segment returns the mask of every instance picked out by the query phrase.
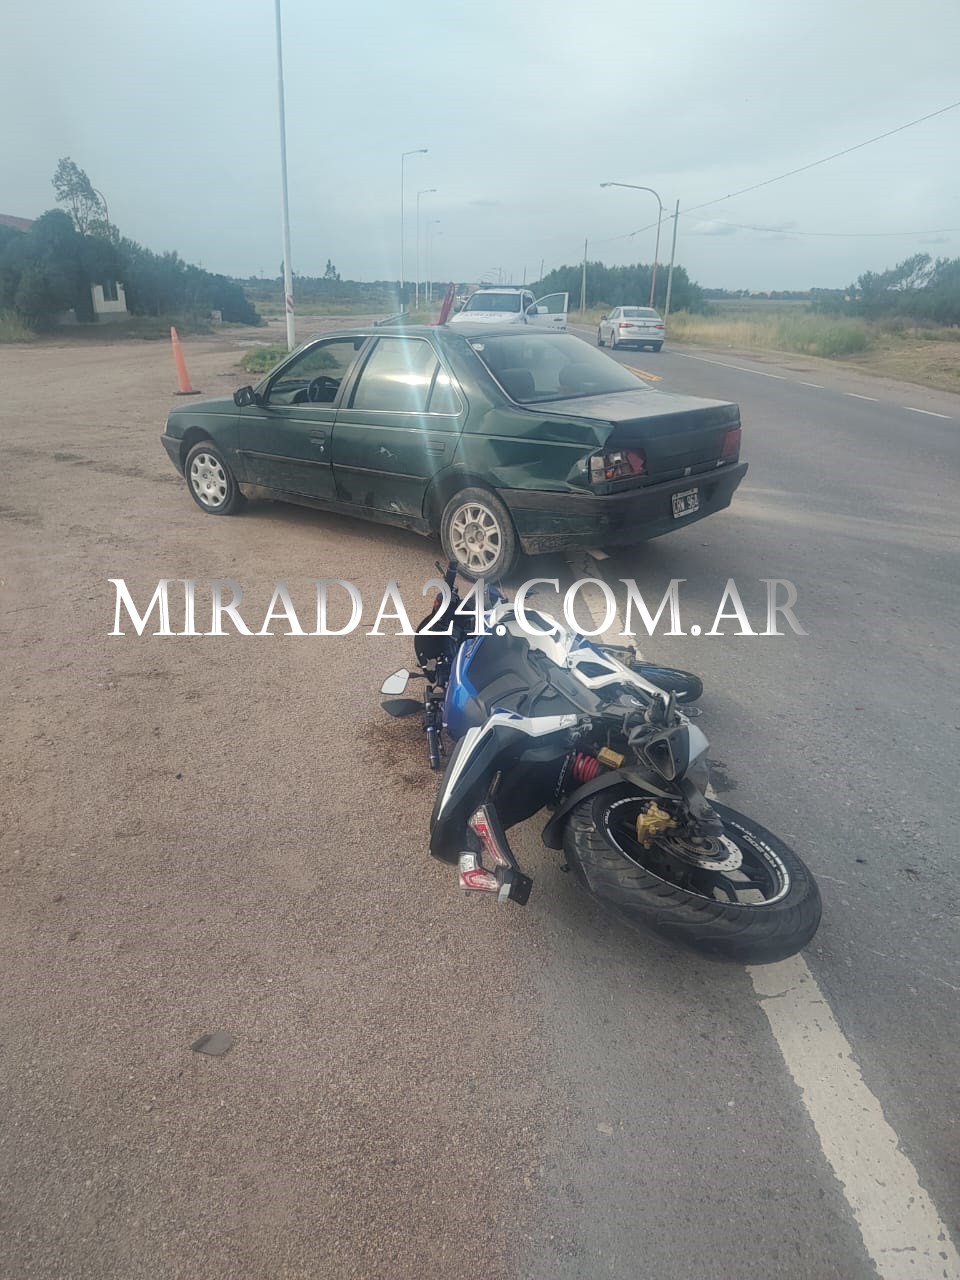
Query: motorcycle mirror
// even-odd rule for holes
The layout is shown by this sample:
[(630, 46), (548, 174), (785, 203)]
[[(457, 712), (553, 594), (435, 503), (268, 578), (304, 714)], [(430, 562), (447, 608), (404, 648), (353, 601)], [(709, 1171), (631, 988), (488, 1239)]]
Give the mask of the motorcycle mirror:
[(395, 696), (403, 693), (411, 674), (406, 669), (402, 669), (395, 672), (384, 681), (379, 692), (384, 695)]

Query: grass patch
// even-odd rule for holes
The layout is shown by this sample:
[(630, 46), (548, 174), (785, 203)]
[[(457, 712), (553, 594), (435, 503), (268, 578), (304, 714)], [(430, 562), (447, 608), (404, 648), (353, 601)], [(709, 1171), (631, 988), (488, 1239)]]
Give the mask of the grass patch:
[(870, 328), (864, 321), (805, 313), (779, 314), (762, 317), (755, 314), (749, 318), (732, 318), (728, 315), (712, 316), (695, 315), (687, 312), (677, 312), (670, 315), (667, 326), (667, 339), (674, 341), (685, 341), (740, 348), (799, 353), (822, 357), (835, 358), (865, 352), (871, 345)]
[(22, 343), (34, 341), (37, 335), (12, 311), (3, 309), (0, 313), (0, 343)]
[(239, 361), (240, 365), (246, 372), (256, 374), (269, 372), (289, 353), (285, 345), (274, 344), (257, 347), (246, 352)]

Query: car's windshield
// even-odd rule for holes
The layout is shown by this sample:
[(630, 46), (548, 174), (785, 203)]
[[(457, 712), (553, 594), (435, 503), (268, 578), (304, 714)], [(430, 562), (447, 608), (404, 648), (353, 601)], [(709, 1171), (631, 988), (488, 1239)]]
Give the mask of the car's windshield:
[(622, 314), (624, 318), (642, 318), (659, 319), (659, 315), (653, 308), (631, 307), (622, 307)]
[(532, 334), (528, 330), (515, 336), (504, 334), (491, 339), (476, 339), (469, 345), (512, 399), (523, 404), (642, 389), (645, 385), (615, 360), (573, 335), (567, 334)]
[(468, 300), (463, 309), (469, 311), (519, 312), (521, 308), (521, 294), (512, 293), (475, 293)]

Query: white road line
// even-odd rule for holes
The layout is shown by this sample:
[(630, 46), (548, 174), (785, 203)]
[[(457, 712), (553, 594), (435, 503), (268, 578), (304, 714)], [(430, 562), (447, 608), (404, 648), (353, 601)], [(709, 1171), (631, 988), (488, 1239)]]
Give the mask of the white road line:
[(680, 352), (673, 350), (672, 354), (680, 355), (687, 358), (721, 366), (776, 380), (791, 380), (782, 375), (778, 375), (737, 365), (722, 361), (696, 356), (684, 352)]
[(849, 397), (874, 402), (878, 402), (877, 398), (859, 394), (846, 392), (845, 395)]
[(799, 385), (802, 385), (818, 389), (824, 389), (823, 384), (817, 384), (810, 382), (800, 381)]
[(947, 420), (952, 420), (951, 415), (937, 413), (910, 406), (904, 406), (909, 411)]
[(865, 1084), (850, 1045), (842, 1033), (805, 961), (798, 956), (774, 965), (748, 968), (753, 985), (787, 1066), (816, 1129), (824, 1153), (839, 1180), (856, 1219), (868, 1254), (883, 1280), (902, 1280), (906, 1278), (956, 1280), (960, 1275), (960, 1256), (950, 1239), (948, 1231), (884, 1115), (881, 1106)]
[[(960, 1280), (960, 1258), (947, 1229), (883, 1113), (882, 1106), (866, 1085), (852, 1051), (804, 958), (797, 956), (773, 965), (746, 968), (790, 1075), (797, 1085), (824, 1154), (839, 1181), (859, 1228), (864, 1246), (882, 1280)], [(578, 576), (601, 576), (583, 552), (567, 556), (571, 567)], [(581, 596), (597, 620), (601, 614), (584, 592)], [(604, 635), (609, 636), (623, 630), (620, 616)], [(712, 788), (707, 789), (708, 798), (716, 799)]]

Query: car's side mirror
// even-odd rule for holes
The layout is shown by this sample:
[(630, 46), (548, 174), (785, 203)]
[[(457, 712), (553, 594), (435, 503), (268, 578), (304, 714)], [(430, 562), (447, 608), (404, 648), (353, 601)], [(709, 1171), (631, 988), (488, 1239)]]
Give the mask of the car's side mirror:
[(233, 396), (234, 402), (237, 407), (243, 407), (259, 403), (259, 399), (257, 394), (251, 386), (245, 386), (235, 391)]

